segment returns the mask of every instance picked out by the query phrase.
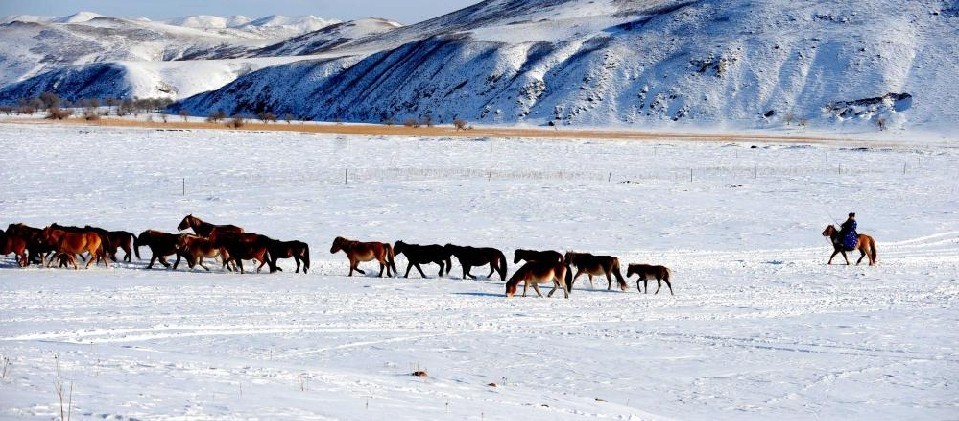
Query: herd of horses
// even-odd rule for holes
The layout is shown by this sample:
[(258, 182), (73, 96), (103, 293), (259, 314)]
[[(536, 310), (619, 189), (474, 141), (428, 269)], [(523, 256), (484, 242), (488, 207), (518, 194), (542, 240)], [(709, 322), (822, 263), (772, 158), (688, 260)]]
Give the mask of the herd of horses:
[[(277, 264), (278, 260), (292, 258), (296, 263), (296, 273), (307, 273), (310, 266), (309, 244), (298, 240), (280, 241), (261, 234), (249, 233), (236, 225), (217, 225), (205, 222), (191, 214), (181, 219), (177, 233), (148, 230), (136, 235), (125, 231), (110, 231), (90, 226), (80, 227), (62, 226), (55, 223), (41, 229), (21, 224), (10, 224), (6, 231), (0, 230), (0, 256), (14, 254), (18, 266), (40, 265), (78, 268), (77, 258), (86, 259), (86, 267), (101, 262), (108, 267), (111, 261), (117, 262), (117, 254), (121, 249), (125, 252), (124, 261), (131, 262), (131, 254), (140, 259), (140, 247), (148, 247), (153, 254), (147, 269), (152, 269), (157, 261), (166, 268), (177, 269), (182, 258), (191, 270), (198, 266), (209, 271), (203, 260), (219, 258), (223, 269), (244, 273), (243, 260), (258, 262), (257, 273), (267, 264), (271, 273), (281, 270)], [(398, 277), (395, 260), (397, 255), (405, 255), (408, 264), (404, 277), (408, 277), (414, 266), (424, 279), (423, 264), (438, 264), (438, 277), (448, 276), (452, 266), (452, 257), (456, 257), (463, 271), (463, 279), (477, 279), (470, 272), (473, 267), (490, 266), (489, 278), (496, 274), (506, 283), (506, 297), (513, 297), (522, 281), (524, 298), (530, 285), (541, 298), (539, 284), (553, 284), (549, 298), (560, 288), (567, 299), (576, 280), (585, 274), (592, 289), (594, 277), (605, 276), (611, 291), (614, 277), (622, 292), (629, 288), (626, 279), (636, 275), (637, 291), (648, 293), (648, 281), (656, 279), (658, 294), (664, 281), (673, 295), (670, 269), (664, 266), (644, 264), (629, 264), (624, 278), (618, 257), (593, 255), (587, 253), (527, 250), (518, 248), (514, 255), (514, 264), (524, 262), (507, 281), (508, 263), (503, 252), (495, 248), (481, 248), (448, 244), (417, 245), (398, 241), (393, 244), (373, 241), (363, 242), (336, 236), (330, 250), (331, 255), (344, 251), (349, 261), (349, 277), (355, 272), (366, 275), (358, 264), (376, 260), (379, 264), (379, 276)], [(876, 242), (870, 235), (860, 234), (855, 249), (861, 252), (857, 265), (867, 256), (871, 266), (876, 262)], [(833, 243), (834, 251), (827, 264), (839, 253), (850, 263), (838, 231), (830, 224), (823, 233)], [(177, 260), (171, 265), (166, 259), (174, 256)], [(182, 233), (189, 228), (194, 233)]]

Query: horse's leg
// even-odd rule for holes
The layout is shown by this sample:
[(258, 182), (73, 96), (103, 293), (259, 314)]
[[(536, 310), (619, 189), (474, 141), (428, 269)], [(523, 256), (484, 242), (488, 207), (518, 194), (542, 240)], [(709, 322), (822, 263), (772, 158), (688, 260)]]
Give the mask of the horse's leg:
[(475, 280), (475, 277), (469, 274), (469, 270), (471, 269), (471, 265), (463, 265), (463, 270), (464, 274), (463, 278), (464, 280), (468, 279), (472, 279)]
[(571, 283), (570, 281), (570, 286), (571, 288), (573, 284), (574, 285), (579, 276), (583, 273), (583, 270), (581, 269), (577, 269), (577, 271), (575, 275), (573, 277)]
[(526, 297), (527, 295), (527, 290), (529, 286), (529, 281), (527, 280), (528, 281), (524, 281), (524, 285), (522, 297)]
[[(534, 280), (533, 279), (532, 284), (534, 290), (540, 298), (543, 298), (543, 296), (540, 291), (538, 286), (538, 282)], [(527, 281), (528, 284), (531, 281)]]
[(96, 261), (96, 257), (100, 257), (97, 255), (98, 256), (94, 256), (92, 253), (89, 259), (87, 259), (87, 262), (85, 266), (85, 269), (88, 269), (90, 265), (95, 263)]
[(564, 292), (564, 298), (567, 299), (569, 298), (569, 292), (565, 283), (561, 276), (555, 276), (554, 278), (554, 282), (562, 288)]
[(150, 263), (147, 267), (147, 269), (152, 269), (157, 259), (157, 256), (154, 254), (150, 261)]
[(611, 271), (609, 270), (608, 269), (605, 273), (606, 276), (609, 284), (608, 287), (608, 291), (611, 291), (612, 281), (611, 275)]
[(170, 268), (171, 266), (171, 264), (166, 261), (166, 257), (164, 256), (160, 256), (159, 255), (158, 260), (165, 268)]
[(594, 289), (593, 279), (593, 275), (588, 273), (587, 274), (588, 280), (590, 284), (590, 288), (591, 290)]
[(409, 276), (409, 274), (413, 266), (413, 264), (410, 260), (410, 262), (408, 262), (408, 267), (406, 272), (405, 273), (404, 278), (408, 278)]
[(416, 263), (415, 266), (420, 274), (421, 274), (421, 277), (425, 279), (426, 277), (424, 273), (421, 268), (420, 264), (418, 263)]
[(553, 287), (549, 293), (547, 294), (547, 298), (551, 298), (552, 296), (559, 287), (559, 284), (554, 281)]
[(208, 271), (210, 271), (210, 269), (203, 264), (203, 256), (200, 256), (198, 262), (197, 260), (197, 264), (205, 270)]
[(444, 263), (442, 259), (440, 259), (434, 262), (440, 266), (438, 277), (442, 278), (443, 277), (444, 269)]
[(493, 274), (495, 273), (496, 268), (495, 261), (491, 261), (490, 264), (490, 268), (491, 270), (488, 276), (486, 277), (491, 279)]
[(383, 261), (379, 261), (380, 267), (380, 269), (378, 277), (382, 278), (384, 270), (386, 270), (388, 274), (389, 272), (387, 268), (389, 266)]
[(836, 249), (827, 262), (827, 265), (831, 265), (832, 264), (831, 262), (835, 256), (839, 254), (841, 250), (840, 249)]
[(636, 280), (636, 284), (638, 292), (642, 293), (642, 289), (640, 285), (641, 278)]
[(671, 296), (674, 296), (673, 289), (672, 291), (671, 283), (668, 278), (664, 278), (664, 280), (663, 280), (667, 285), (670, 291)]
[(856, 265), (858, 266), (861, 262), (864, 257), (866, 257), (867, 253), (866, 252), (865, 247), (860, 247), (859, 250), (861, 254), (860, 258), (856, 261)]
[[(173, 266), (173, 270), (177, 270), (179, 264), (181, 260), (182, 253), (177, 253), (177, 256)], [(193, 264), (190, 264), (190, 262), (188, 260), (188, 264), (191, 269), (193, 268)]]
[(843, 250), (841, 250), (841, 253), (845, 260), (847, 265), (849, 265), (851, 264), (845, 251)]
[(659, 292), (661, 288), (662, 280), (660, 277), (657, 277), (657, 290), (654, 295), (658, 295)]

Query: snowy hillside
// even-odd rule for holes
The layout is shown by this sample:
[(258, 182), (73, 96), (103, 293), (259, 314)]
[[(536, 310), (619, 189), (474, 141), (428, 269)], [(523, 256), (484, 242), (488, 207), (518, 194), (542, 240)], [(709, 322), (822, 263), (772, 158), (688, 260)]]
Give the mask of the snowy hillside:
[[(315, 105), (299, 112), (320, 120), (380, 121), (385, 115), (397, 119), (428, 114), (447, 123), (455, 116), (487, 123), (506, 123), (649, 126), (680, 124), (716, 126), (763, 127), (802, 122), (830, 127), (842, 122), (875, 128), (880, 117), (891, 127), (934, 129), (957, 116), (955, 104), (959, 98), (959, 60), (957, 9), (941, 1), (899, 1), (885, 0), (827, 3), (815, 1), (675, 1), (569, 0), (565, 1), (487, 1), (449, 15), (342, 45), (332, 52), (379, 50), (341, 75), (317, 81), (310, 97)], [(224, 91), (207, 93), (184, 101), (182, 106), (200, 115), (215, 109), (244, 112), (246, 104), (272, 104), (281, 109), (297, 107), (304, 98), (271, 96), (269, 91), (237, 90), (227, 86)], [(276, 68), (266, 74), (248, 74), (235, 83), (255, 86), (257, 77), (272, 77)]]
[[(117, 40), (106, 49), (102, 40), (78, 39), (79, 24), (13, 22), (0, 27), (0, 34), (19, 40), (2, 54), (33, 59), (0, 60), (5, 80), (76, 62), (118, 62), (131, 74), (143, 71), (125, 63), (164, 60), (239, 60), (248, 71), (219, 70), (236, 78), (212, 78), (218, 83), (177, 84), (201, 78), (158, 79), (147, 91), (122, 90), (130, 81), (85, 80), (68, 86), (116, 86), (123, 95), (151, 96), (161, 91), (183, 100), (171, 110), (185, 109), (199, 116), (221, 109), (229, 113), (286, 112), (313, 119), (376, 122), (428, 116), (445, 124), (457, 117), (485, 124), (509, 124), (636, 127), (771, 128), (811, 126), (826, 130), (847, 129), (870, 132), (880, 127), (945, 132), (959, 116), (959, 43), (959, 6), (952, 0), (866, 0), (854, 2), (718, 0), (531, 0), (489, 0), (441, 17), (403, 27), (384, 19), (368, 19), (335, 24), (291, 38), (265, 43), (262, 35), (242, 27), (302, 27), (302, 21), (278, 17), (259, 19), (194, 17), (163, 24), (92, 16), (74, 16), (101, 38)], [(9, 101), (43, 89), (57, 89), (64, 96), (79, 96), (63, 89), (63, 72), (92, 76), (94, 71), (61, 68), (60, 72), (0, 88), (0, 101)], [(304, 79), (286, 78), (312, 65), (314, 60), (339, 62)], [(39, 36), (67, 40), (71, 48), (57, 49), (62, 42), (46, 42), (42, 57), (36, 57), (35, 38)], [(158, 24), (179, 41), (171, 45), (143, 40), (155, 38)], [(275, 57), (270, 68), (246, 57)], [(176, 73), (186, 75), (196, 69), (185, 63)], [(129, 39), (137, 40), (135, 49), (121, 47)], [(104, 29), (117, 34), (115, 38), (103, 37)]]
[(255, 20), (243, 17), (222, 18), (216, 17), (193, 17), (164, 22), (155, 22), (143, 19), (127, 19), (101, 16), (93, 13), (83, 12), (71, 16), (60, 18), (8, 17), (0, 27), (0, 36), (4, 41), (0, 51), (0, 86), (9, 85), (46, 72), (69, 66), (126, 61), (141, 62), (210, 59), (235, 57), (288, 38), (314, 31), (339, 21), (311, 17), (291, 18), (274, 16)]

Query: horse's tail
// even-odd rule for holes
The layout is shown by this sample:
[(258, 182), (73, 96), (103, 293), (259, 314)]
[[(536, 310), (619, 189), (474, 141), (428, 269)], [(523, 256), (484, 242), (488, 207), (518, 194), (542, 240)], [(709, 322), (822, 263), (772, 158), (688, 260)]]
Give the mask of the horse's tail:
[(133, 243), (132, 247), (136, 257), (140, 259), (139, 247), (141, 246), (139, 237), (135, 234), (133, 234)]
[(384, 243), (385, 249), (387, 256), (386, 255), (388, 265), (392, 268), (394, 274), (397, 274), (397, 271), (395, 263), (395, 253), (394, 249), (392, 245), (388, 243)]
[(871, 257), (873, 263), (877, 263), (877, 250), (876, 243), (874, 239), (875, 238), (870, 237), (870, 241)]
[(304, 269), (304, 274), (309, 269), (310, 265), (310, 255), (309, 248), (308, 244), (304, 243), (303, 255), (301, 257), (303, 261)]
[(501, 251), (497, 250), (498, 256), (501, 262), (499, 269), (499, 273), (501, 277), (501, 281), (505, 281), (506, 275), (508, 271), (508, 262), (503, 252)]
[(618, 258), (613, 258), (611, 270), (617, 281), (620, 289), (624, 291), (628, 289), (628, 285), (625, 281), (620, 269), (620, 263)]
[(570, 265), (566, 264), (564, 264), (566, 270), (565, 273), (565, 283), (567, 288), (567, 293), (571, 293), (572, 289), (573, 277), (572, 271)]

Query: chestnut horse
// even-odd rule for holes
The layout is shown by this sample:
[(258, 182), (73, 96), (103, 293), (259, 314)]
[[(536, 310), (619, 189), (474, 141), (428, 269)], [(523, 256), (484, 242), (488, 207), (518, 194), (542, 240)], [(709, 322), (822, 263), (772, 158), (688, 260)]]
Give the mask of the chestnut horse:
[[(851, 251), (859, 250), (861, 254), (860, 258), (856, 261), (856, 265), (859, 265), (863, 258), (868, 256), (869, 266), (875, 265), (877, 258), (877, 253), (876, 244), (874, 238), (866, 234), (859, 234), (857, 242), (855, 246)], [(831, 265), (831, 261), (836, 255), (841, 253), (846, 261), (847, 265), (851, 265), (847, 256), (845, 248), (842, 243), (842, 237), (837, 229), (832, 225), (828, 225), (823, 232), (822, 235), (830, 238), (834, 251), (827, 262), (827, 265)]]
[[(74, 255), (89, 253), (91, 257), (87, 262), (85, 269), (101, 258), (109, 269), (109, 261), (104, 250), (100, 235), (94, 232), (68, 232), (50, 227), (44, 228), (41, 239), (49, 245), (53, 246), (58, 253), (64, 253)], [(52, 265), (54, 259), (51, 259), (49, 266)]]
[(648, 293), (648, 281), (651, 276), (656, 279), (658, 285), (656, 293), (657, 295), (661, 287), (661, 283), (665, 281), (669, 288), (671, 295), (674, 295), (672, 290), (670, 281), (671, 275), (670, 269), (664, 266), (641, 264), (629, 264), (626, 276), (628, 278), (635, 274), (640, 276), (636, 282), (637, 289), (641, 292), (644, 292), (639, 283), (642, 280), (645, 288), (645, 293)]
[(468, 274), (472, 266), (483, 266), (489, 264), (491, 268), (491, 272), (487, 277), (491, 277), (494, 272), (498, 272), (501, 278), (501, 281), (505, 281), (507, 270), (507, 260), (504, 254), (500, 250), (493, 248), (477, 248), (466, 246), (459, 246), (447, 244), (443, 247), (458, 259), (463, 269), (463, 279), (476, 279), (475, 276)]
[[(348, 276), (352, 276), (354, 270), (365, 275), (365, 271), (358, 268), (359, 263), (373, 260), (377, 260), (380, 265), (380, 270), (379, 277), (383, 277), (383, 272), (385, 267), (388, 277), (396, 276), (395, 255), (393, 247), (389, 243), (375, 242), (362, 242), (348, 239), (338, 235), (333, 241), (330, 253), (335, 254), (341, 250), (345, 252), (350, 262), (350, 268)], [(392, 274), (390, 270), (392, 267)]]
[(562, 288), (564, 294), (564, 298), (569, 299), (569, 291), (568, 287), (572, 284), (571, 274), (566, 265), (560, 262), (542, 261), (531, 261), (526, 263), (518, 269), (506, 284), (506, 297), (514, 297), (518, 282), (524, 282), (523, 295), (521, 296), (526, 297), (528, 286), (531, 284), (539, 297), (543, 297), (538, 287), (538, 283), (553, 283), (553, 289), (546, 295), (550, 298), (557, 289)]
[(197, 265), (207, 271), (211, 270), (203, 264), (203, 257), (215, 258), (220, 255), (220, 249), (214, 245), (211, 239), (192, 234), (180, 234), (177, 243), (177, 257), (172, 269), (177, 270), (181, 257), (185, 257), (189, 268), (192, 269)]
[(272, 259), (271, 266), (271, 273), (281, 269), (277, 267), (276, 263), (279, 258), (293, 258), (297, 263), (296, 273), (300, 273), (301, 260), (303, 265), (303, 273), (306, 274), (310, 266), (309, 248), (308, 244), (300, 241), (282, 241), (274, 240), (270, 242), (269, 253)]
[(394, 248), (396, 255), (404, 254), (408, 262), (408, 267), (404, 277), (408, 279), (411, 269), (415, 266), (423, 278), (427, 278), (421, 268), (420, 264), (430, 263), (434, 263), (438, 264), (440, 268), (438, 276), (441, 277), (444, 275), (444, 266), (447, 276), (451, 268), (451, 255), (444, 247), (436, 244), (426, 245), (408, 244), (402, 241), (396, 241)]
[(189, 214), (183, 218), (178, 226), (178, 230), (181, 231), (191, 228), (196, 234), (205, 237), (210, 237), (214, 231), (222, 232), (243, 233), (245, 229), (234, 225), (216, 225), (209, 223), (203, 221), (199, 218)]
[(42, 264), (45, 255), (54, 252), (53, 248), (45, 243), (42, 239), (42, 229), (31, 227), (18, 222), (17, 224), (10, 224), (6, 232), (9, 237), (18, 237), (25, 243), (28, 251), (28, 257), (26, 261), (22, 261), (22, 266), (26, 267), (35, 262)]
[(148, 230), (141, 233), (134, 238), (133, 250), (137, 258), (140, 258), (139, 248), (146, 245), (150, 248), (153, 255), (147, 269), (151, 269), (157, 260), (166, 268), (172, 266), (166, 261), (166, 257), (174, 255), (178, 253), (178, 245), (179, 235), (152, 230)]
[(611, 256), (596, 256), (586, 253), (577, 253), (569, 251), (564, 256), (564, 264), (575, 266), (577, 270), (573, 278), (569, 289), (572, 289), (572, 285), (579, 276), (585, 273), (588, 277), (590, 283), (590, 287), (593, 288), (592, 278), (595, 276), (605, 275), (609, 283), (608, 290), (611, 290), (612, 283), (612, 279), (611, 275), (615, 276), (621, 290), (625, 292), (629, 285), (625, 281), (621, 273), (619, 259)]
[(514, 263), (518, 263), (522, 260), (529, 262), (534, 261), (563, 262), (563, 255), (558, 252), (551, 250), (541, 251), (533, 250), (517, 249), (514, 253)]
[(0, 256), (5, 256), (12, 253), (15, 257), (17, 265), (20, 267), (25, 267), (28, 263), (26, 251), (27, 249), (27, 243), (20, 235), (10, 235), (0, 229)]

